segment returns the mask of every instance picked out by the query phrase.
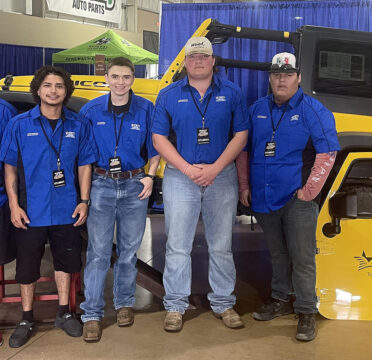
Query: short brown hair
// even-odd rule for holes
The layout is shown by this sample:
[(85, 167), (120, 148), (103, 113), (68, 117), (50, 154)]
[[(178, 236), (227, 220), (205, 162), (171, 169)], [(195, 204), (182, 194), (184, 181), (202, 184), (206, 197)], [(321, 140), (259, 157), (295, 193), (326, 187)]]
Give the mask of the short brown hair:
[(133, 63), (128, 59), (124, 57), (116, 57), (109, 61), (106, 67), (106, 73), (107, 75), (111, 67), (116, 66), (125, 66), (130, 68), (133, 74), (134, 74), (135, 70)]
[(62, 68), (48, 65), (36, 70), (36, 71), (32, 80), (30, 84), (30, 90), (36, 103), (40, 104), (41, 102), (38, 92), (39, 89), (46, 76), (51, 75), (55, 75), (59, 76), (63, 79), (66, 90), (66, 94), (65, 98), (63, 102), (64, 106), (68, 102), (74, 90), (73, 82), (71, 79), (71, 74)]

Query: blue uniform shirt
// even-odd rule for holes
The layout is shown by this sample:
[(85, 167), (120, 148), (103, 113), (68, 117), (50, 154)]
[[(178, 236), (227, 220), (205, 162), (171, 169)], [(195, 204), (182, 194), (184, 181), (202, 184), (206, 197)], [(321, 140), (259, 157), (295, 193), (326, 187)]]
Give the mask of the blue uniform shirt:
[[(306, 96), (300, 87), (288, 103), (278, 107), (273, 101), (272, 94), (260, 99), (250, 107), (250, 128), (248, 146), (250, 154), (250, 176), (252, 203), (252, 209), (257, 212), (266, 213), (280, 209), (293, 197), (294, 193), (306, 183), (315, 159), (316, 153), (329, 153), (340, 149), (337, 136), (333, 114), (318, 101), (307, 95)], [(278, 123), (285, 109), (286, 111), (275, 133), (276, 153), (274, 157), (264, 157), (266, 143), (271, 141), (273, 131), (270, 112), (271, 105), (274, 128)]]
[[(11, 105), (5, 101), (1, 99), (0, 100), (0, 145), (2, 140), (2, 139), (5, 128), (8, 122), (11, 118), (17, 114), (17, 110)], [(5, 190), (4, 179), (4, 175), (3, 164), (4, 163), (0, 162), (0, 207), (2, 207), (7, 200), (7, 196)]]
[(62, 122), (60, 118), (54, 131), (54, 133), (47, 119), (40, 114), (40, 109), (38, 105), (29, 111), (14, 117), (8, 124), (5, 131), (0, 153), (0, 159), (6, 163), (17, 167), (19, 185), (18, 198), (19, 204), (26, 212), (30, 220), (30, 227), (70, 224), (77, 220), (71, 217), (78, 202), (78, 178), (77, 167), (93, 163), (97, 160), (97, 153), (90, 125), (88, 120), (64, 107), (64, 122), (62, 146), (60, 155), (61, 167), (64, 171), (66, 182), (66, 186), (55, 188), (53, 184), (52, 172), (57, 170), (57, 157), (44, 135), (40, 123), (40, 119), (45, 131), (57, 151), (60, 143), (62, 128)]
[(116, 130), (118, 136), (119, 132), (121, 119), (123, 118), (123, 124), (118, 144), (117, 154), (121, 159), (122, 171), (132, 170), (143, 167), (149, 158), (158, 155), (153, 146), (150, 131), (151, 118), (153, 114), (153, 104), (148, 100), (141, 97), (137, 96), (131, 91), (131, 100), (129, 110), (126, 114), (115, 115), (110, 109), (110, 94), (104, 95), (92, 100), (83, 106), (80, 113), (89, 119), (92, 125), (95, 140), (98, 148), (99, 158), (96, 165), (109, 171), (109, 158), (113, 157), (116, 143), (114, 127), (114, 121), (116, 117)]
[[(225, 149), (233, 133), (248, 130), (248, 118), (242, 93), (239, 87), (233, 83), (214, 74), (212, 84), (208, 89), (201, 102), (198, 91), (189, 85), (187, 77), (168, 86), (160, 91), (156, 101), (152, 132), (160, 135), (169, 136), (172, 130), (176, 133), (176, 147), (181, 156), (189, 163), (205, 163), (210, 164), (215, 162)], [(197, 129), (202, 128), (202, 117), (195, 105), (191, 92), (203, 115), (205, 111), (205, 128), (209, 129), (210, 144), (197, 144)]]

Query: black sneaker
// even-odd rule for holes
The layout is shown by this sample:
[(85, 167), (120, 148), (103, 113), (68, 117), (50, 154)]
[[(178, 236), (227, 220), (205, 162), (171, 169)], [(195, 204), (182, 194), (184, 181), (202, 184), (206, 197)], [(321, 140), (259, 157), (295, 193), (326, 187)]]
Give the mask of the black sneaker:
[(316, 315), (314, 314), (304, 314), (300, 313), (299, 316), (298, 324), (297, 329), (296, 339), (302, 341), (309, 341), (313, 340), (316, 336), (315, 321), (316, 323)]
[(67, 313), (60, 317), (57, 316), (55, 322), (55, 326), (65, 331), (67, 335), (71, 336), (72, 337), (78, 337), (82, 336), (83, 331), (83, 327), (81, 323), (71, 314)]
[(32, 323), (26, 320), (23, 320), (17, 324), (16, 328), (9, 339), (9, 346), (12, 348), (18, 348), (22, 346), (27, 343), (27, 342), (33, 333), (35, 328), (35, 326), (33, 322)]
[(289, 301), (287, 302), (272, 298), (269, 302), (264, 303), (257, 311), (252, 313), (252, 317), (256, 320), (265, 321), (271, 320), (277, 317), (286, 315), (290, 314), (294, 312), (292, 302)]

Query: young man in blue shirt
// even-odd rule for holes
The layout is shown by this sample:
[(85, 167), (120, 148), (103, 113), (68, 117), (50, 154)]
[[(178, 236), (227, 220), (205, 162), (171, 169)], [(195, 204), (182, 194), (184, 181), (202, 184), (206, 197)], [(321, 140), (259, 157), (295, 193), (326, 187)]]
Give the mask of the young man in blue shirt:
[(88, 120), (64, 107), (74, 90), (70, 75), (62, 69), (51, 66), (45, 66), (37, 70), (29, 87), (38, 106), (13, 118), (7, 125), (1, 147), (0, 158), (5, 164), (5, 181), (11, 213), (11, 220), (16, 229), (14, 236), (17, 248), (16, 279), (20, 286), (22, 300), (23, 316), (9, 340), (9, 345), (16, 348), (25, 344), (34, 331), (33, 300), (36, 282), (40, 276), (40, 265), (44, 250), (45, 242), (49, 239), (54, 262), (55, 276), (59, 299), (59, 307), (55, 325), (63, 330), (70, 336), (77, 337), (82, 335), (82, 325), (69, 313), (68, 304), (71, 273), (79, 272), (81, 267), (81, 242), (79, 226), (85, 222), (87, 216), (91, 177), (91, 164), (97, 160), (97, 154), (90, 126)]
[[(301, 78), (295, 56), (289, 53), (279, 53), (273, 57), (269, 78), (272, 94), (258, 100), (250, 109), (250, 135), (247, 149), (238, 156), (237, 163), (239, 181), (240, 201), (247, 206), (251, 202), (254, 215), (262, 228), (271, 255), (273, 275), (271, 284), (272, 290), (271, 299), (252, 314), (256, 320), (270, 320), (276, 317), (296, 312), (299, 316), (296, 338), (303, 341), (311, 341), (316, 337), (315, 316), (317, 312), (317, 301), (315, 289), (316, 275), (315, 257), (316, 251), (316, 228), (318, 212), (318, 196), (331, 170), (339, 147), (333, 114), (318, 101), (303, 93), (300, 86)], [(250, 179), (248, 183), (248, 155)], [(295, 299), (293, 305), (291, 297), (294, 293)]]
[[(92, 100), (81, 109), (81, 113), (90, 120), (100, 157), (94, 167), (92, 184), (90, 213), (87, 221), (88, 235), (87, 263), (84, 272), (85, 300), (82, 304), (84, 328), (83, 339), (88, 342), (100, 341), (101, 335), (101, 320), (104, 315), (104, 290), (106, 277), (110, 264), (115, 225), (116, 222), (116, 250), (118, 257), (114, 265), (114, 306), (117, 313), (117, 326), (131, 326), (134, 321), (133, 306), (135, 302), (136, 274), (136, 253), (141, 243), (145, 228), (149, 196), (152, 192), (154, 178), (160, 158), (152, 145), (150, 129), (153, 106), (150, 101), (134, 94), (131, 88), (134, 81), (134, 67), (131, 61), (122, 57), (112, 59), (107, 67), (105, 78), (110, 88), (110, 93)], [(146, 175), (143, 168), (149, 158), (149, 171)]]
[(182, 329), (183, 322), (182, 317), (189, 305), (188, 298), (191, 292), (191, 250), (200, 213), (202, 213), (209, 254), (209, 281), (212, 291), (207, 295), (215, 316), (222, 319), (224, 324), (230, 328), (242, 328), (244, 324), (233, 308), (236, 300), (233, 294), (236, 276), (232, 250), (232, 227), (235, 221), (238, 197), (237, 188), (237, 176), (234, 160), (246, 144), (248, 123), (242, 92), (236, 85), (214, 73), (215, 60), (211, 43), (206, 37), (194, 37), (189, 39), (185, 47), (185, 65), (187, 76), (162, 90), (157, 99), (152, 130), (154, 146), (167, 161), (163, 182), (163, 195), (167, 238), (165, 267), (163, 279), (165, 290), (164, 305), (167, 312), (164, 323), (164, 330), (176, 332)]

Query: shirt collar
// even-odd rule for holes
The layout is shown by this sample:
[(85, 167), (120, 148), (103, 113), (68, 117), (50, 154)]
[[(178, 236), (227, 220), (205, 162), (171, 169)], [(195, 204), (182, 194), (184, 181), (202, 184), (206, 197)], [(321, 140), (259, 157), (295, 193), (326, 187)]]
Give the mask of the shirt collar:
[(36, 119), (41, 118), (40, 105), (36, 105), (35, 107), (31, 109), (30, 113), (31, 117), (33, 120)]
[[(40, 110), (40, 106), (39, 104), (30, 110), (30, 112), (31, 118), (34, 120), (42, 117)], [(66, 115), (65, 116), (65, 118), (70, 117), (68, 116), (72, 113), (71, 112), (67, 107), (63, 106), (62, 109), (62, 114)]]
[[(296, 93), (291, 97), (287, 103), (289, 107), (293, 109), (297, 105), (298, 101), (302, 98), (303, 94), (303, 91), (301, 87), (299, 87)], [(273, 94), (271, 94), (270, 99), (270, 100), (273, 104), (273, 106), (278, 108), (281, 107), (277, 105), (274, 100)]]
[[(135, 110), (135, 103), (136, 101), (133, 90), (131, 89), (129, 90), (130, 102), (129, 113), (134, 114)], [(108, 111), (106, 112), (112, 113), (111, 104), (111, 92), (104, 96), (106, 96), (105, 101), (105, 109)]]
[(303, 95), (303, 91), (301, 87), (299, 87), (297, 91), (288, 102), (288, 103), (291, 108), (294, 108), (297, 104), (299, 100), (302, 96)]
[[(210, 87), (212, 86), (212, 91), (215, 85), (216, 86), (219, 88), (221, 87), (221, 81), (220, 77), (216, 74), (213, 74), (211, 86)], [(185, 87), (189, 85), (188, 78), (186, 75), (184, 78), (180, 80), (182, 88), (183, 87)]]

